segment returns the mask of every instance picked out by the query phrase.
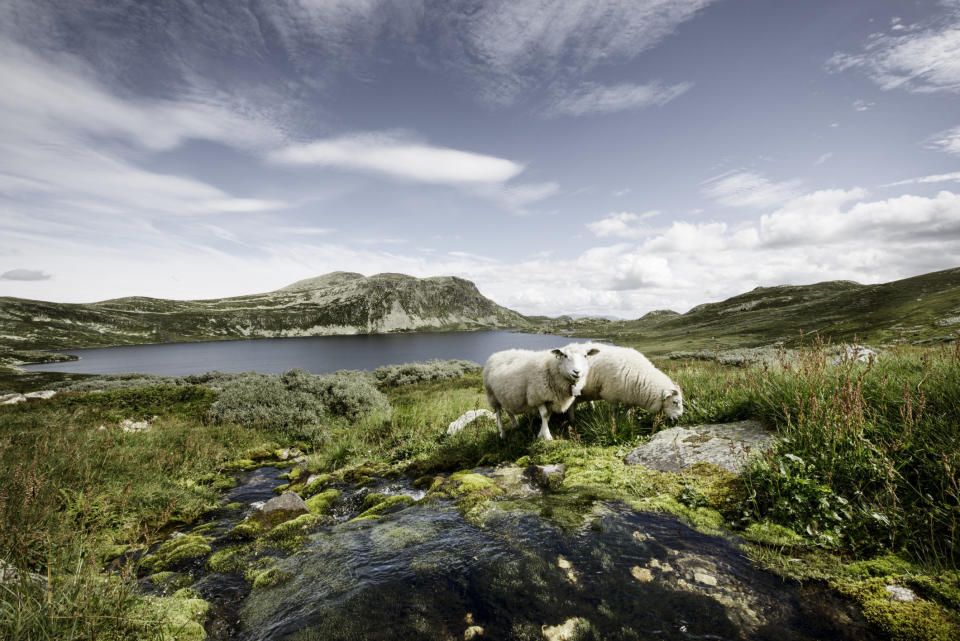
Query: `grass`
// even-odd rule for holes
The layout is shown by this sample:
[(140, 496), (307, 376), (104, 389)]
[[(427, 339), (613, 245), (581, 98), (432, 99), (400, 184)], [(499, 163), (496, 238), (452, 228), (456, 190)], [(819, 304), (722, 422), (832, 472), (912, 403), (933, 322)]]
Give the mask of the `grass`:
[[(536, 441), (539, 419), (525, 419), (501, 441), (491, 420), (482, 418), (452, 438), (444, 435), (448, 424), (466, 411), (487, 406), (478, 372), (439, 381), (429, 371), (412, 384), (386, 384), (380, 389), (387, 402), (355, 416), (318, 412), (310, 429), (290, 431), (212, 420), (210, 410), (219, 394), (202, 384), (159, 385), (102, 392), (65, 392), (47, 401), (34, 400), (0, 409), (0, 559), (50, 580), (12, 582), (1, 588), (0, 637), (40, 639), (170, 638), (171, 620), (193, 625), (183, 612), (199, 607), (193, 598), (156, 605), (130, 588), (137, 564), (131, 558), (103, 574), (104, 563), (124, 550), (134, 553), (215, 507), (230, 478), (222, 472), (254, 451), (297, 445), (309, 453), (309, 472), (336, 471), (357, 479), (390, 468), (421, 476), (507, 462), (567, 462), (568, 478), (558, 495), (576, 499), (566, 507), (551, 504), (552, 511), (588, 509), (589, 500), (621, 497), (634, 506), (676, 512), (710, 529), (733, 528), (752, 541), (751, 554), (766, 566), (790, 576), (826, 579), (861, 604), (888, 638), (923, 638), (923, 626), (877, 601), (877, 580), (913, 585), (930, 605), (912, 609), (950, 632), (960, 609), (956, 577), (960, 516), (960, 348), (950, 344), (934, 348), (895, 347), (873, 363), (833, 364), (828, 346), (815, 341), (798, 350), (789, 361), (730, 367), (714, 361), (672, 360), (661, 365), (685, 390), (683, 425), (754, 418), (768, 422), (782, 434), (783, 442), (735, 479), (698, 469), (685, 477), (624, 467), (620, 461), (628, 450), (665, 425), (662, 418), (642, 412), (612, 415), (606, 403), (580, 407), (573, 427), (559, 421), (552, 427), (557, 444)], [(877, 556), (901, 559), (859, 576), (843, 572), (851, 561), (869, 562)], [(121, 418), (152, 418), (151, 432), (127, 435), (116, 427)], [(297, 373), (286, 381), (293, 388), (313, 385)], [(566, 522), (579, 522), (571, 511)]]

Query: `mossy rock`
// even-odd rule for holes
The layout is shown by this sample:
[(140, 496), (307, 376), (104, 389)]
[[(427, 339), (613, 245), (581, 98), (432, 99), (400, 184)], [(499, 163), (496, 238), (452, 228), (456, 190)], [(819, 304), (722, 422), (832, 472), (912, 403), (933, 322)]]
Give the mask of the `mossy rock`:
[(364, 501), (365, 510), (350, 522), (357, 521), (376, 519), (382, 518), (383, 515), (400, 510), (416, 503), (414, 498), (404, 495), (385, 496), (381, 494), (375, 493), (367, 496)]
[(844, 575), (856, 578), (883, 577), (897, 577), (921, 574), (920, 570), (910, 562), (894, 554), (888, 554), (872, 559), (854, 562), (845, 566)]
[(241, 502), (232, 502), (222, 506), (222, 509), (229, 510), (241, 510), (245, 508), (245, 504)]
[(242, 568), (242, 557), (251, 550), (250, 544), (239, 544), (228, 546), (216, 551), (207, 559), (206, 566), (211, 572), (226, 573), (233, 572)]
[(261, 461), (275, 458), (273, 446), (267, 446), (263, 447), (253, 448), (242, 452), (242, 458), (257, 461)]
[(151, 555), (142, 560), (141, 567), (146, 571), (152, 573), (170, 569), (184, 562), (205, 556), (211, 552), (211, 547), (207, 538), (195, 535), (186, 535), (165, 542)]
[(435, 480), (435, 477), (431, 475), (426, 475), (416, 478), (413, 482), (413, 486), (419, 489), (430, 488)]
[(328, 514), (334, 503), (340, 498), (340, 492), (334, 488), (309, 497), (305, 502), (311, 514), (320, 515)]
[(229, 540), (251, 540), (260, 536), (265, 530), (265, 526), (259, 521), (254, 519), (248, 518), (233, 527), (225, 536)]
[(293, 550), (301, 545), (306, 535), (322, 520), (321, 516), (307, 513), (279, 524), (264, 534), (261, 540), (266, 544), (284, 550)]
[(343, 470), (339, 474), (340, 478), (345, 482), (361, 486), (370, 481), (371, 477), (381, 475), (387, 472), (390, 468), (384, 463), (367, 461), (357, 466)]
[(299, 467), (292, 467), (288, 472), (281, 474), (276, 478), (281, 479), (289, 480), (291, 485), (295, 483), (303, 476), (304, 472), (303, 468)]
[(761, 523), (751, 523), (741, 534), (744, 539), (765, 545), (777, 547), (802, 547), (810, 545), (809, 541), (792, 530), (784, 526), (767, 522)]
[(320, 474), (315, 478), (301, 488), (299, 492), (301, 496), (308, 497), (318, 493), (323, 489), (323, 487), (331, 481), (333, 477), (329, 474)]
[(221, 464), (220, 468), (224, 471), (247, 471), (259, 467), (261, 464), (249, 458), (240, 458)]
[(831, 585), (842, 594), (852, 598), (858, 603), (865, 618), (892, 641), (953, 641), (960, 638), (960, 617), (937, 604), (923, 599), (905, 601), (893, 599), (886, 586), (892, 583), (886, 578), (871, 578), (862, 581), (840, 580), (832, 581)]
[(152, 597), (147, 599), (143, 605), (146, 610), (144, 618), (159, 620), (162, 638), (180, 641), (202, 641), (207, 638), (204, 624), (210, 605), (207, 601), (197, 597), (194, 591), (187, 592), (181, 590), (169, 597)]
[(291, 579), (293, 575), (289, 572), (275, 567), (263, 570), (255, 573), (252, 579), (252, 586), (254, 589), (269, 588), (276, 586)]
[(149, 582), (158, 587), (165, 593), (174, 592), (183, 588), (187, 587), (193, 583), (192, 577), (188, 574), (179, 572), (167, 571), (162, 571), (150, 575), (146, 577)]
[(292, 484), (286, 483), (288, 484), (283, 484), (273, 488), (273, 493), (280, 495), (289, 490), (291, 485)]

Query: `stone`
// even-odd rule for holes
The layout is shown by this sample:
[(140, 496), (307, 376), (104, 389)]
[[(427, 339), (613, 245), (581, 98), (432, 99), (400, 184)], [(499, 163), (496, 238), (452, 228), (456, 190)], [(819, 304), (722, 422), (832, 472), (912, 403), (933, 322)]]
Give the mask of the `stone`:
[(773, 445), (773, 435), (762, 423), (747, 420), (726, 424), (708, 424), (693, 426), (689, 428), (677, 427), (658, 432), (649, 442), (636, 448), (626, 455), (623, 462), (628, 465), (642, 465), (655, 470), (678, 473), (699, 462), (711, 463), (734, 473), (738, 473), (749, 456), (766, 450)]
[(25, 579), (38, 585), (45, 586), (47, 582), (45, 577), (35, 573), (21, 571), (13, 565), (0, 559), (0, 586), (14, 585), (18, 584)]
[(525, 474), (541, 487), (547, 490), (555, 491), (560, 488), (565, 478), (566, 468), (565, 464), (552, 464), (550, 465), (532, 465), (526, 468)]
[(715, 576), (702, 572), (694, 572), (694, 580), (702, 584), (712, 586), (717, 586), (717, 579)]
[(134, 421), (131, 419), (123, 419), (119, 425), (124, 432), (145, 432), (150, 430), (151, 426), (149, 420), (141, 421)]
[(260, 509), (261, 513), (268, 514), (281, 510), (286, 511), (308, 513), (309, 509), (307, 505), (301, 497), (295, 492), (291, 491), (287, 491), (281, 495), (267, 501)]
[(41, 390), (23, 394), (27, 398), (35, 398), (44, 400), (48, 400), (57, 394), (57, 392), (53, 390)]
[(539, 495), (540, 491), (533, 483), (531, 478), (526, 473), (525, 469), (511, 464), (506, 464), (495, 468), (486, 475), (504, 492), (504, 498), (516, 499)]
[(893, 601), (910, 602), (916, 601), (918, 598), (915, 592), (909, 588), (894, 584), (885, 585), (889, 600)]
[(14, 394), (8, 394), (0, 397), (0, 405), (11, 405), (22, 402), (25, 402), (27, 399), (24, 395), (16, 393)]
[(467, 628), (464, 632), (464, 641), (470, 641), (479, 637), (484, 634), (484, 629), (480, 626), (474, 625)]
[(650, 582), (653, 580), (653, 576), (651, 570), (647, 568), (641, 568), (638, 566), (633, 566), (630, 571), (631, 575), (637, 580), (644, 583)]
[(878, 356), (877, 352), (864, 346), (853, 344), (855, 345), (845, 345), (839, 356), (831, 364), (836, 365), (846, 361), (865, 362), (873, 362)]
[(561, 624), (554, 626), (543, 625), (541, 628), (542, 636), (548, 641), (571, 641), (577, 638), (582, 624), (580, 619), (576, 618), (569, 618)]
[(287, 461), (304, 455), (304, 453), (299, 449), (295, 447), (287, 448), (276, 450), (275, 455), (276, 453), (277, 458), (283, 461)]
[(457, 433), (463, 429), (469, 424), (478, 418), (485, 417), (495, 419), (494, 413), (486, 409), (471, 410), (466, 412), (457, 419), (449, 424), (446, 435), (452, 435)]

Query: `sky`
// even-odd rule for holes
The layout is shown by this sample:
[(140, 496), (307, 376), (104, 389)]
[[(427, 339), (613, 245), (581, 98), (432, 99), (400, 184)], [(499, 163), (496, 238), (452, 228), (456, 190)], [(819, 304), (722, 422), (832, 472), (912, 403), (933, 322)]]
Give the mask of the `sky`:
[(589, 314), (635, 319), (654, 309), (686, 310), (761, 286), (839, 280), (878, 283), (960, 266), (960, 1), (867, 0), (780, 2), (761, 0), (238, 0), (216, 4), (199, 0), (4, 0), (0, 13), (0, 295), (63, 302), (87, 302), (134, 295), (179, 299), (204, 299), (264, 292), (331, 271), (464, 277), (499, 304), (527, 314)]

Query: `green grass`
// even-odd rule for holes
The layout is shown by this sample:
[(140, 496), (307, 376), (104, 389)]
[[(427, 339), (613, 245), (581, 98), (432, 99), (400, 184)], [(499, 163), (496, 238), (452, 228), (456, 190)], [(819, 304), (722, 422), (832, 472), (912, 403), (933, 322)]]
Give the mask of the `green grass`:
[[(729, 367), (715, 361), (677, 360), (661, 363), (686, 393), (681, 425), (755, 418), (766, 421), (785, 437), (782, 444), (750, 465), (739, 480), (697, 469), (683, 476), (623, 467), (621, 459), (629, 449), (666, 425), (662, 418), (641, 411), (612, 415), (606, 403), (580, 407), (574, 425), (556, 419), (551, 429), (559, 442), (549, 445), (536, 440), (539, 418), (526, 418), (501, 441), (493, 421), (483, 417), (452, 438), (445, 435), (448, 424), (467, 410), (486, 407), (479, 373), (381, 389), (389, 404), (355, 416), (319, 415), (311, 429), (294, 432), (213, 420), (209, 411), (218, 393), (202, 385), (180, 384), (76, 393), (0, 408), (0, 559), (52, 579), (48, 587), (24, 581), (1, 589), (0, 637), (41, 639), (160, 638), (170, 627), (169, 605), (153, 607), (129, 587), (134, 563), (121, 563), (114, 574), (101, 574), (104, 561), (124, 550), (138, 550), (214, 507), (230, 478), (221, 473), (254, 451), (296, 444), (309, 453), (308, 472), (333, 471), (354, 483), (390, 469), (421, 476), (507, 462), (567, 462), (568, 479), (547, 510), (565, 523), (576, 524), (593, 499), (622, 498), (635, 507), (672, 511), (713, 532), (721, 525), (741, 532), (752, 542), (751, 555), (767, 566), (790, 576), (829, 579), (874, 614), (878, 629), (900, 631), (889, 638), (922, 638), (923, 625), (899, 620), (875, 602), (876, 571), (915, 587), (932, 604), (919, 609), (946, 631), (960, 608), (955, 582), (960, 516), (960, 403), (960, 348), (893, 348), (872, 364), (829, 365), (828, 346), (813, 342), (788, 363)], [(849, 562), (893, 554), (913, 568), (905, 579), (901, 564), (886, 564), (865, 578), (840, 572)], [(154, 417), (152, 432), (126, 435), (116, 427), (122, 418)], [(296, 374), (287, 383), (303, 387), (313, 383)], [(798, 565), (789, 558), (812, 559)]]

